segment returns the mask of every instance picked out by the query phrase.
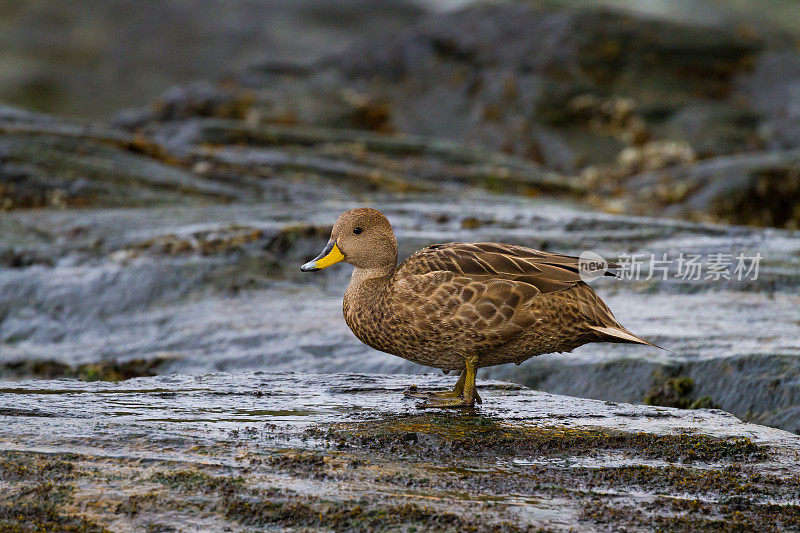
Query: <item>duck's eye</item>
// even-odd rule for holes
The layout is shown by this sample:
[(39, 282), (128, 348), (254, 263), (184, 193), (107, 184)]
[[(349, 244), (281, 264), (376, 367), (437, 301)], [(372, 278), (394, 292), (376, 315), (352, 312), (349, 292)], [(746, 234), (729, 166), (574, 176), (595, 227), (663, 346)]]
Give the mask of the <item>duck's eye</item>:
[(355, 229), (354, 227), (353, 233), (357, 235), (361, 233), (362, 233), (363, 229), (360, 227), (356, 227)]

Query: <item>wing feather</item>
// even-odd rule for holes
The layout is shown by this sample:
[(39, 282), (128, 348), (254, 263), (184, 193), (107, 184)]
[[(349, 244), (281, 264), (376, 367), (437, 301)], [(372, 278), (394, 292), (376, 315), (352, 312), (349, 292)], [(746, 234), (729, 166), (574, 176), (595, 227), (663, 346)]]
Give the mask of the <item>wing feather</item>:
[(417, 327), (436, 335), (443, 342), (448, 335), (458, 338), (469, 335), (474, 347), (489, 349), (502, 345), (534, 325), (537, 316), (529, 307), (539, 295), (567, 289), (581, 282), (578, 272), (578, 258), (518, 246), (494, 243), (449, 243), (431, 246), (415, 253), (399, 266), (396, 273), (398, 282), (394, 284), (398, 301), (409, 304), (395, 307), (404, 311)]
[(414, 327), (396, 327), (423, 344), (431, 343), (440, 346), (459, 346), (468, 345), (469, 349), (487, 353), (514, 340), (518, 336), (536, 325), (542, 315), (536, 303), (543, 295), (574, 288), (564, 299), (587, 324), (603, 327), (619, 327), (610, 311), (594, 292), (582, 282), (579, 272), (579, 258), (513, 245), (477, 242), (473, 243), (451, 243), (434, 245), (416, 252), (397, 268), (389, 308), (393, 310), (395, 323)]
[(434, 271), (447, 271), (467, 276), (478, 281), (490, 278), (528, 284), (536, 288), (539, 293), (548, 293), (566, 289), (580, 282), (578, 257), (546, 252), (520, 246), (494, 243), (482, 243), (451, 243), (434, 245), (421, 250), (409, 258), (400, 268), (407, 268), (418, 274)]

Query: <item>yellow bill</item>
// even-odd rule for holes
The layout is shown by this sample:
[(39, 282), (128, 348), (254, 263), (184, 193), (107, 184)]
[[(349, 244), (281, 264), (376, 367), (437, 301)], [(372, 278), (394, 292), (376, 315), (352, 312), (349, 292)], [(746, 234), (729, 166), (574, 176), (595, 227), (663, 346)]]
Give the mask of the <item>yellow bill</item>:
[(328, 267), (344, 260), (344, 256), (337, 246), (335, 242), (329, 242), (320, 254), (320, 255), (311, 261), (301, 266), (301, 271), (308, 272), (317, 271)]

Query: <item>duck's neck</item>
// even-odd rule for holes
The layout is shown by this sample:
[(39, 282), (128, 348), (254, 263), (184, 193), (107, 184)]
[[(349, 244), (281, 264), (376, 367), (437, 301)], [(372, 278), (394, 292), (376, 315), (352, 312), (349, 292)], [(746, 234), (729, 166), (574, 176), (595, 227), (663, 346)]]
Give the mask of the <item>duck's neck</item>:
[(352, 314), (357, 314), (363, 317), (373, 312), (377, 312), (389, 281), (395, 270), (395, 265), (378, 268), (355, 268), (344, 296), (343, 304), (345, 315)]
[(386, 285), (389, 279), (395, 271), (395, 265), (378, 268), (354, 268), (345, 296), (355, 297), (360, 301), (366, 302), (377, 296)]

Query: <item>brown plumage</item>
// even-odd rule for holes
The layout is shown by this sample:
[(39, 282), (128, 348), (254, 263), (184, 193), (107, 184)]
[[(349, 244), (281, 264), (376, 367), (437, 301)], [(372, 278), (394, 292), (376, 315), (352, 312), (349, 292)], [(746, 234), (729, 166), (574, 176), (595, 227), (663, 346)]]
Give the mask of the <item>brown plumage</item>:
[(539, 354), (569, 351), (589, 342), (617, 342), (651, 344), (635, 336), (618, 323), (607, 306), (579, 276), (578, 258), (512, 245), (493, 243), (458, 243), (436, 244), (418, 251), (397, 266), (397, 242), (388, 220), (375, 209), (361, 208), (343, 212), (334, 226), (328, 245), (319, 257), (303, 266), (303, 271), (318, 270), (342, 260), (356, 266), (342, 302), (345, 320), (356, 337), (369, 346), (423, 365), (449, 370), (463, 370), (456, 388), (452, 392), (432, 394), (406, 393), (429, 400), (421, 406), (461, 407), (480, 401), (474, 383), (477, 368), (513, 362), (519, 363)]

